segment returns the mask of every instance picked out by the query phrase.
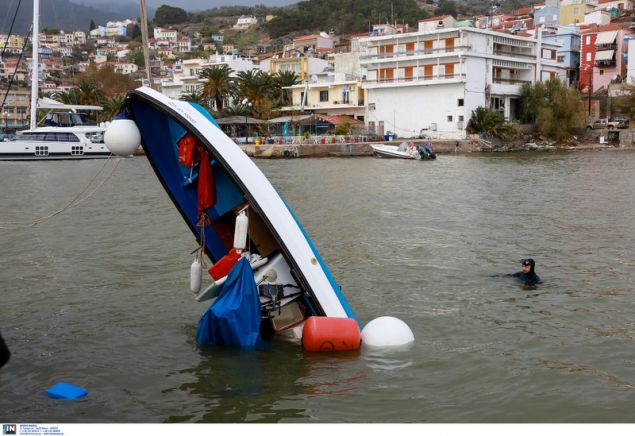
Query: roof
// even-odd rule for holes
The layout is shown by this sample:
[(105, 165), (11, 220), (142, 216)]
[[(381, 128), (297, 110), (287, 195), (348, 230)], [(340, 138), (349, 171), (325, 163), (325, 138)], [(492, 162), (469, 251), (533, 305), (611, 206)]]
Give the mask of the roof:
[(284, 116), (268, 120), (267, 123), (272, 124), (290, 122), (299, 122), (304, 121), (313, 117), (313, 115), (297, 115), (293, 116)]
[(245, 116), (228, 116), (230, 117), (217, 118), (216, 121), (219, 125), (244, 124), (262, 124), (266, 123), (266, 121)]
[(520, 15), (524, 15), (529, 14), (533, 11), (533, 7), (527, 7), (519, 9), (518, 9), (512, 12), (512, 14), (516, 16)]
[(598, 33), (610, 31), (614, 31), (614, 30), (618, 31), (622, 29), (622, 27), (616, 24), (607, 24), (609, 25), (600, 26), (596, 26), (590, 25), (592, 26), (586, 29), (585, 29), (583, 33)]
[(352, 125), (355, 124), (364, 124), (363, 122), (356, 119), (350, 116), (344, 115), (324, 115), (319, 114), (315, 115), (321, 120), (329, 123), (334, 125), (338, 125), (346, 122)]
[(321, 38), (325, 38), (322, 36), (317, 34), (314, 34), (310, 35), (305, 35), (294, 38), (294, 41), (310, 40), (312, 39)]
[(444, 15), (442, 16), (432, 17), (430, 18), (418, 20), (418, 22), (425, 22), (440, 21), (445, 19), (449, 17), (451, 17), (451, 15)]

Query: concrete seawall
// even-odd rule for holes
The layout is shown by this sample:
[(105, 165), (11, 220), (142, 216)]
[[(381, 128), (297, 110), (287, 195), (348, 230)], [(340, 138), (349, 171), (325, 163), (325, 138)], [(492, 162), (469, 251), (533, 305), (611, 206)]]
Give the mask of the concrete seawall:
[[(320, 157), (351, 157), (372, 156), (373, 152), (371, 147), (371, 143), (338, 143), (334, 144), (286, 144), (238, 145), (248, 156), (255, 158), (265, 158), (272, 159), (283, 158)], [(433, 141), (432, 145), (435, 151), (442, 154), (449, 153), (454, 153), (457, 141)], [(472, 144), (466, 141), (458, 141), (459, 145), (458, 152), (466, 152), (477, 151), (477, 148)], [(401, 144), (404, 140), (386, 141), (374, 143), (372, 144), (382, 144), (397, 145)], [(414, 140), (414, 144), (422, 144), (427, 142), (420, 140)]]

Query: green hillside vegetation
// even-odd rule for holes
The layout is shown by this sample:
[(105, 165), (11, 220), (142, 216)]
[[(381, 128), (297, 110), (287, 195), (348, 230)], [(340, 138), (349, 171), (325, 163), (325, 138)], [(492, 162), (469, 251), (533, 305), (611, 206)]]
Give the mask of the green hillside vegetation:
[(275, 18), (264, 26), (271, 37), (275, 38), (289, 33), (316, 30), (335, 30), (338, 34), (355, 33), (368, 31), (370, 25), (389, 22), (406, 23), (412, 26), (416, 26), (418, 20), (429, 16), (414, 0), (405, 0), (390, 2), (382, 0), (306, 0), (298, 3), (292, 7), (279, 9), (274, 12)]

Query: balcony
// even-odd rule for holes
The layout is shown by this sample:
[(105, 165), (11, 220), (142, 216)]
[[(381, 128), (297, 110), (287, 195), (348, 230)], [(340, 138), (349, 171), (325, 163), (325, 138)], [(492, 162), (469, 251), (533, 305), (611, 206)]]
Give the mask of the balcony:
[(529, 80), (523, 80), (515, 78), (504, 78), (497, 77), (493, 78), (492, 82), (496, 84), (513, 85), (522, 85), (526, 83), (533, 83)]
[(493, 52), (494, 55), (510, 57), (516, 58), (519, 57), (530, 59), (535, 59), (535, 55), (531, 53), (524, 53), (515, 51), (498, 49), (494, 49)]
[(387, 53), (364, 55), (360, 55), (360, 62), (370, 62), (378, 60), (393, 60), (396, 58), (431, 55), (442, 55), (455, 53), (471, 49), (471, 45), (461, 45), (457, 46), (417, 50), (407, 51), (402, 51)]
[(453, 83), (457, 83), (466, 80), (466, 73), (458, 73), (456, 74), (436, 75), (413, 77), (392, 78), (388, 78), (372, 80), (365, 80), (362, 85), (363, 88), (384, 88), (393, 87), (412, 86), (431, 85)]

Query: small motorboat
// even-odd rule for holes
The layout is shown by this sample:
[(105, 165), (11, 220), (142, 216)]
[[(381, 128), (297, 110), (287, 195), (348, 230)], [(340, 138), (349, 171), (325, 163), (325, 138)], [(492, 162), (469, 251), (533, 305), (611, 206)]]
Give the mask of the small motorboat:
[(404, 142), (397, 146), (382, 144), (371, 144), (371, 146), (375, 155), (382, 158), (398, 158), (403, 159), (426, 160), (436, 159), (436, 155), (430, 143), (426, 144), (415, 145), (411, 140), (410, 142)]
[[(254, 162), (222, 131), (208, 112), (199, 105), (171, 99), (149, 87), (140, 87), (127, 95), (120, 115), (125, 118), (114, 122), (106, 133), (105, 142), (112, 151), (122, 155), (129, 154), (129, 150), (115, 150), (112, 140), (126, 134), (117, 130), (120, 121), (133, 128), (156, 175), (195, 237), (199, 250), (191, 269), (191, 288), (197, 301), (214, 303), (202, 317), (197, 330), (197, 341), (202, 344), (249, 347), (254, 345), (257, 337), (278, 336), (293, 340), (302, 339), (305, 322), (311, 317), (346, 319), (352, 322), (358, 336), (346, 343), (359, 346), (359, 324), (334, 278), (304, 229), (282, 198)], [(210, 261), (209, 274), (201, 278), (201, 271)]]

